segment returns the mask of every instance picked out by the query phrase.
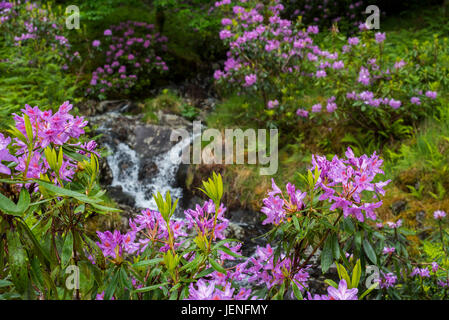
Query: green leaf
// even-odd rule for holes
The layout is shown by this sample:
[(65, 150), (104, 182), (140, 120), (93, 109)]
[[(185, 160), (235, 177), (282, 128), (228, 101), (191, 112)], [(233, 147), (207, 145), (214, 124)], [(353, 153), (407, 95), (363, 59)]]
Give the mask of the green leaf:
[(321, 263), (322, 273), (326, 273), (333, 262), (333, 252), (332, 245), (333, 241), (331, 236), (329, 236), (326, 240), (323, 249), (321, 253)]
[(96, 203), (90, 203), (91, 206), (95, 208), (104, 212), (121, 212), (122, 210), (118, 208), (109, 207), (109, 206), (100, 205)]
[(379, 284), (377, 283), (375, 283), (371, 285), (370, 288), (368, 288), (361, 296), (360, 294), (359, 300), (361, 300), (373, 290), (379, 286)]
[(1, 279), (0, 280), (0, 288), (7, 287), (13, 285), (13, 283), (9, 281)]
[(99, 202), (98, 200), (94, 201), (95, 200), (91, 200), (84, 194), (74, 191), (63, 188), (60, 187), (46, 181), (41, 180), (37, 179), (34, 179), (36, 183), (43, 187), (47, 190), (60, 196), (64, 196), (71, 197), (79, 199), (83, 199), (80, 201), (88, 200), (84, 202)]
[(236, 252), (233, 252), (228, 248), (224, 246), (221, 247), (217, 249), (220, 250), (231, 256), (233, 256), (233, 257), (242, 259), (245, 258), (245, 257), (235, 253)]
[(136, 263), (133, 264), (134, 269), (135, 268), (144, 267), (151, 265), (158, 264), (164, 260), (161, 258), (155, 258), (153, 259), (140, 261)]
[(344, 219), (343, 224), (344, 229), (347, 233), (352, 234), (355, 232), (355, 227), (351, 219)]
[(210, 256), (208, 260), (212, 267), (217, 271), (223, 274), (225, 274), (227, 273), (225, 269), (216, 261), (212, 258)]
[(359, 258), (352, 272), (352, 276), (351, 287), (353, 288), (357, 288), (360, 281), (361, 275), (361, 263)]
[(25, 189), (27, 188), (22, 187), (19, 197), (19, 199), (16, 207), (19, 212), (23, 213), (27, 210), (29, 206), (31, 201), (29, 192)]
[(366, 254), (369, 259), (375, 264), (377, 264), (377, 257), (374, 250), (373, 249), (370, 243), (365, 239), (363, 242), (363, 247)]
[(2, 194), (0, 192), (0, 210), (10, 215), (19, 216), (21, 215), (21, 213), (17, 208), (13, 201), (6, 197)]
[(14, 284), (16, 288), (19, 293), (24, 294), (28, 288), (28, 271), (26, 253), (19, 238), (19, 234), (12, 230), (8, 230), (7, 235), (9, 258), (9, 262), (11, 277)]
[(73, 248), (73, 237), (72, 232), (68, 231), (65, 238), (62, 250), (61, 260), (62, 264), (63, 267), (67, 266), (67, 265), (70, 260), (72, 256)]
[(17, 224), (17, 226), (19, 229), (24, 241), (31, 244), (29, 246), (33, 248), (35, 253), (42, 264), (46, 266), (48, 269), (50, 266), (50, 256), (41, 245), (27, 225), (27, 224), (19, 220)]
[(154, 285), (141, 288), (134, 290), (133, 293), (137, 293), (148, 292), (153, 290), (158, 289), (161, 287), (169, 284), (169, 282), (165, 282), (163, 283)]
[(334, 287), (334, 288), (338, 289), (338, 287), (339, 287), (337, 283), (336, 284), (333, 280), (329, 279), (326, 279), (324, 282), (330, 286)]
[(293, 290), (295, 297), (299, 300), (304, 300), (304, 299), (300, 290), (300, 289), (294, 281), (292, 284)]
[(30, 146), (33, 141), (33, 131), (31, 123), (28, 115), (26, 114), (24, 114), (24, 120), (26, 132), (28, 139), (29, 144)]
[(195, 279), (198, 279), (206, 276), (213, 272), (214, 272), (215, 269), (211, 267), (211, 268), (206, 269), (202, 271), (195, 276)]
[(114, 293), (118, 285), (119, 277), (120, 270), (118, 268), (118, 270), (116, 269), (108, 286), (105, 291), (104, 300), (110, 300)]
[(221, 240), (218, 242), (213, 246), (213, 250), (214, 250), (222, 246), (226, 243), (237, 242), (239, 242), (237, 243), (242, 242), (236, 239), (232, 239), (228, 238), (230, 239), (225, 239)]
[(350, 278), (348, 273), (344, 266), (337, 263), (336, 262), (337, 271), (340, 279), (344, 279), (346, 282), (349, 287), (351, 284)]
[(340, 246), (338, 241), (338, 237), (336, 235), (332, 235), (332, 244), (333, 254), (334, 260), (338, 260), (340, 257)]

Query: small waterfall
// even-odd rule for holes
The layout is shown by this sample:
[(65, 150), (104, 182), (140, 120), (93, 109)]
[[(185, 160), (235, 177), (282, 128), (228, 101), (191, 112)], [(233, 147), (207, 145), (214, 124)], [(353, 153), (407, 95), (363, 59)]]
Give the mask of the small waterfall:
[(135, 200), (135, 207), (142, 208), (158, 209), (153, 198), (153, 193), (159, 192), (164, 196), (169, 191), (173, 200), (183, 198), (183, 190), (179, 187), (175, 187), (177, 172), (181, 163), (181, 155), (184, 149), (190, 145), (192, 138), (179, 141), (167, 152), (155, 157), (154, 162), (158, 172), (152, 178), (150, 183), (139, 180), (139, 170), (141, 161), (136, 152), (123, 142), (114, 147), (107, 145), (107, 148), (114, 151), (106, 158), (112, 172), (113, 179), (112, 186), (120, 186), (123, 191), (131, 195)]

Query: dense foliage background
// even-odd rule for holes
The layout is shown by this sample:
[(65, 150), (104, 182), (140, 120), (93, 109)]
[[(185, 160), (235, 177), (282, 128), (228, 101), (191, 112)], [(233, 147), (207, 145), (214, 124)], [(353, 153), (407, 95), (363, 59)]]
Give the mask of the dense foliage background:
[[(446, 213), (449, 209), (449, 3), (445, 1), (395, 1), (227, 0), (137, 0), (55, 1), (0, 1), (0, 253), (0, 299), (447, 299), (449, 290), (448, 229)], [(153, 195), (158, 210), (145, 209), (121, 220), (120, 203), (108, 193), (101, 162), (108, 154), (89, 118), (110, 101), (123, 101), (138, 105), (130, 112), (146, 124), (163, 124), (163, 115), (176, 115), (184, 121), (202, 120), (205, 126), (223, 131), (227, 128), (279, 129), (279, 169), (274, 176), (259, 175), (259, 165), (198, 164), (187, 167), (183, 184), (190, 197), (198, 197), (204, 202), (184, 211), (183, 220), (175, 215), (179, 203), (167, 193)], [(245, 210), (255, 215), (256, 224), (264, 226), (264, 242), (248, 252), (241, 240), (229, 237), (231, 210)], [(367, 29), (365, 7), (376, 4), (381, 10), (379, 30)], [(66, 23), (68, 5), (79, 6), (80, 29), (68, 29)], [(80, 271), (80, 287), (67, 286), (67, 267), (76, 266)], [(379, 271), (378, 281), (366, 286), (371, 265)], [(325, 288), (315, 289), (309, 284), (316, 277), (325, 277)]]

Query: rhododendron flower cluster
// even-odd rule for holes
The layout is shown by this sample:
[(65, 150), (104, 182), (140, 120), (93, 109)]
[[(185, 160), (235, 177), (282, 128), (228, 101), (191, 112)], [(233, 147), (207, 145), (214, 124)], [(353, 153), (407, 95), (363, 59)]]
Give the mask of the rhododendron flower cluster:
[(279, 187), (275, 183), (274, 179), (272, 179), (272, 189), (268, 193), (268, 197), (263, 200), (264, 205), (260, 211), (268, 217), (261, 224), (266, 224), (270, 223), (276, 225), (280, 224), (284, 219), (288, 211), (289, 212), (294, 212), (299, 211), (304, 208), (303, 200), (306, 196), (306, 193), (296, 189), (296, 188), (293, 184), (289, 183), (286, 185), (287, 197), (285, 197)]
[(328, 295), (322, 295), (316, 294), (312, 296), (309, 291), (308, 294), (308, 299), (306, 300), (358, 300), (358, 289), (356, 288), (348, 289), (348, 285), (344, 279), (341, 279), (337, 289), (331, 286), (327, 287)]
[(14, 14), (13, 10), (14, 4), (14, 3), (7, 1), (1, 1), (0, 4), (0, 24), (2, 24), (9, 20), (10, 19), (12, 14)]
[[(232, 17), (222, 19), (222, 29), (219, 36), (229, 49), (223, 68), (215, 71), (214, 78), (219, 85), (239, 94), (243, 92), (260, 98), (267, 110), (254, 107), (257, 116), (269, 121), (292, 123), (309, 118), (314, 119), (353, 119), (354, 112), (364, 112), (371, 121), (359, 122), (362, 126), (378, 128), (379, 123), (378, 119), (392, 121), (396, 120), (398, 114), (404, 115), (404, 122), (414, 121), (423, 114), (432, 112), (431, 103), (438, 93), (428, 90), (424, 96), (420, 89), (403, 85), (416, 73), (413, 64), (402, 59), (393, 61), (384, 52), (384, 44), (388, 35), (378, 32), (373, 34), (363, 30), (360, 35), (347, 38), (328, 36), (321, 46), (316, 43), (319, 28), (313, 24), (304, 29), (298, 21), (285, 19), (281, 13), (285, 8), (277, 2), (275, 6), (260, 4), (232, 5)], [(312, 91), (320, 87), (320, 96), (316, 101), (308, 95), (297, 93)], [(415, 108), (421, 104), (420, 98), (426, 98), (425, 108)], [(321, 105), (326, 98), (327, 104), (325, 110)], [(326, 47), (326, 41), (332, 44)], [(418, 91), (422, 97), (416, 97)], [(341, 93), (334, 97), (336, 91)], [(279, 117), (279, 112), (285, 115)]]
[(15, 156), (11, 155), (9, 150), (8, 147), (11, 143), (11, 139), (12, 138), (8, 137), (5, 138), (3, 134), (0, 133), (0, 173), (7, 174), (5, 175), (10, 175), (11, 171), (9, 167), (8, 167), (4, 164), (2, 164), (2, 161), (13, 162), (18, 162), (17, 158)]
[[(55, 52), (68, 62), (73, 62), (74, 58), (79, 58), (79, 52), (72, 53), (70, 44), (64, 33), (63, 20), (58, 20), (53, 13), (36, 2), (13, 2), (2, 1), (0, 4), (0, 27), (8, 30), (12, 37), (15, 46), (21, 46), (25, 45), (32, 40), (36, 40), (33, 45), (38, 46), (43, 45)], [(67, 64), (63, 64), (62, 69), (68, 69)]]
[(213, 240), (217, 239), (224, 239), (225, 237), (224, 232), (227, 227), (229, 223), (228, 219), (224, 218), (224, 214), (226, 210), (222, 204), (219, 208), (219, 211), (217, 217), (217, 223), (215, 223), (215, 230), (214, 228), (215, 210), (215, 206), (212, 200), (208, 200), (210, 201), (205, 202), (203, 206), (197, 205), (195, 210), (189, 209), (185, 211), (185, 214), (189, 229), (196, 229), (198, 234), (207, 235), (214, 229), (214, 236)]
[[(73, 106), (68, 101), (63, 103), (55, 113), (50, 110), (42, 111), (37, 106), (33, 107), (27, 105), (22, 109), (23, 115), (13, 114), (16, 129), (25, 137), (27, 137), (27, 133), (25, 121), (25, 114), (29, 119), (31, 126), (33, 138), (33, 150), (31, 155), (29, 147), (25, 142), (17, 138), (11, 139), (0, 135), (0, 155), (2, 160), (16, 162), (15, 171), (26, 173), (26, 178), (41, 178), (41, 175), (49, 173), (51, 178), (59, 184), (63, 181), (71, 181), (75, 173), (78, 163), (64, 154), (59, 171), (57, 174), (51, 170), (48, 162), (44, 155), (44, 149), (50, 146), (55, 147), (61, 147), (70, 142), (70, 139), (78, 139), (84, 132), (84, 128), (87, 124), (83, 117), (78, 116), (74, 116), (69, 113)], [(96, 142), (89, 142), (84, 144), (83, 151), (77, 151), (80, 153), (95, 152)], [(2, 173), (11, 174), (11, 170), (2, 164), (0, 167)], [(9, 154), (8, 145), (17, 149), (13, 155)], [(80, 146), (79, 142), (72, 146)], [(58, 177), (61, 181), (56, 181)]]
[(397, 275), (396, 277), (393, 273), (389, 273), (385, 274), (383, 273), (381, 278), (377, 280), (381, 288), (385, 288), (386, 289), (392, 287), (396, 284), (397, 280)]
[(128, 21), (110, 27), (104, 31), (104, 39), (100, 40), (95, 40), (91, 43), (96, 52), (101, 52), (104, 64), (96, 69), (93, 73), (87, 93), (91, 95), (100, 95), (104, 96), (110, 93), (115, 93), (129, 90), (136, 86), (143, 78), (147, 80), (149, 74), (155, 70), (162, 72), (168, 70), (167, 66), (160, 56), (166, 49), (167, 38), (154, 31), (154, 25), (143, 22), (132, 21)]
[(320, 178), (315, 188), (321, 188), (324, 192), (320, 197), (320, 201), (327, 200), (332, 204), (330, 208), (331, 211), (341, 208), (345, 217), (352, 216), (362, 222), (367, 218), (376, 220), (376, 216), (374, 209), (378, 208), (382, 205), (382, 201), (372, 202), (366, 202), (362, 200), (362, 191), (376, 192), (384, 196), (385, 192), (383, 188), (391, 181), (374, 182), (376, 175), (385, 173), (380, 168), (383, 162), (375, 153), (370, 157), (363, 155), (357, 158), (349, 147), (345, 154), (347, 159), (341, 159), (336, 156), (330, 161), (321, 156), (312, 156), (313, 169), (317, 168), (320, 172)]
[(217, 288), (214, 281), (207, 281), (203, 279), (199, 279), (196, 283), (191, 283), (189, 287), (189, 296), (188, 300), (247, 300), (250, 298), (251, 290), (249, 289), (241, 288), (239, 292), (235, 293), (235, 288), (231, 288), (231, 284), (229, 283), (225, 285), (222, 289)]
[[(316, 169), (320, 171), (320, 176), (315, 187), (323, 192), (319, 199), (321, 201), (328, 200), (331, 204), (330, 210), (333, 211), (341, 207), (345, 217), (352, 216), (362, 222), (367, 218), (376, 220), (376, 215), (374, 210), (382, 205), (382, 201), (370, 202), (364, 201), (362, 195), (363, 191), (375, 192), (382, 195), (386, 194), (383, 188), (391, 181), (386, 181), (374, 182), (376, 175), (383, 172), (380, 168), (383, 162), (375, 153), (370, 157), (364, 155), (356, 158), (349, 147), (346, 153), (346, 159), (341, 159), (336, 156), (330, 161), (322, 156), (312, 155), (312, 170)], [(296, 187), (289, 182), (286, 187), (287, 193), (286, 198), (272, 179), (272, 190), (268, 192), (268, 197), (263, 200), (264, 205), (261, 210), (267, 217), (263, 222), (263, 224), (271, 223), (277, 225), (281, 223), (289, 212), (296, 212), (302, 210), (304, 207), (303, 199), (306, 197), (306, 193), (296, 189)]]
[(98, 231), (97, 230), (97, 234), (101, 242), (97, 243), (99, 247), (102, 251), (105, 257), (111, 257), (115, 259), (122, 256), (124, 251), (129, 254), (131, 254), (137, 251), (139, 247), (135, 242), (135, 232), (129, 232), (123, 235), (119, 231), (115, 230), (112, 234), (109, 230), (103, 233)]
[(274, 255), (274, 251), (268, 243), (265, 248), (257, 246), (255, 256), (248, 260), (253, 264), (246, 271), (249, 275), (248, 281), (260, 285), (265, 285), (269, 288), (282, 284), (287, 277), (303, 292), (308, 286), (307, 282), (310, 276), (308, 272), (309, 266), (305, 267), (305, 268), (293, 273), (293, 262), (282, 254), (275, 260)]

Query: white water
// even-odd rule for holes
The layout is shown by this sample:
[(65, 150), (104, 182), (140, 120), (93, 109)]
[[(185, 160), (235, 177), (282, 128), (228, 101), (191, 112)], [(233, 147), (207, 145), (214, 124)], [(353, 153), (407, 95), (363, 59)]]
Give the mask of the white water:
[[(106, 158), (112, 172), (113, 179), (112, 186), (120, 186), (124, 192), (128, 193), (135, 198), (135, 206), (141, 208), (150, 208), (156, 211), (157, 207), (152, 195), (158, 191), (164, 196), (169, 191), (172, 199), (182, 199), (183, 193), (182, 188), (174, 187), (176, 180), (176, 174), (181, 162), (181, 155), (183, 150), (190, 145), (192, 138), (186, 140), (182, 140), (172, 147), (169, 151), (164, 154), (157, 156), (154, 161), (157, 168), (157, 172), (151, 183), (147, 184), (139, 180), (138, 176), (140, 165), (140, 160), (135, 151), (130, 148), (127, 144), (119, 143), (113, 153)], [(128, 167), (120, 167), (123, 162), (130, 164)]]

